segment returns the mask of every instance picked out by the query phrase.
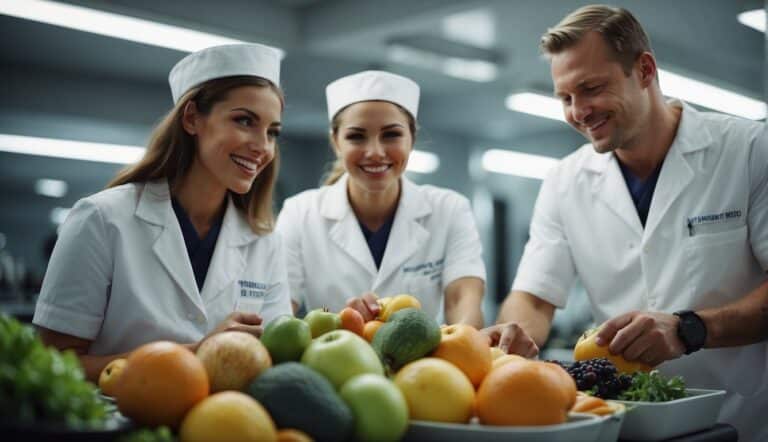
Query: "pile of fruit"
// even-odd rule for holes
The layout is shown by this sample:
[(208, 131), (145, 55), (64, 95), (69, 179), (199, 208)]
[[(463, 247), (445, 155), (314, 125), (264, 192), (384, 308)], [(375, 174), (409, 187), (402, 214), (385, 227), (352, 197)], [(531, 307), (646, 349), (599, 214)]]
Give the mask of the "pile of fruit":
[(410, 419), (465, 424), (474, 418), (486, 425), (543, 425), (564, 423), (577, 398), (576, 383), (562, 367), (552, 363), (528, 360), (492, 349), (483, 333), (468, 325), (440, 326), (421, 310), (419, 301), (411, 295), (404, 294), (378, 300), (381, 308), (378, 317), (366, 323), (358, 312), (348, 307), (338, 313), (320, 309), (309, 312), (303, 320), (285, 315), (268, 323), (260, 339), (238, 332), (223, 332), (204, 340), (195, 354), (171, 342), (153, 342), (134, 351), (126, 361), (115, 361), (102, 372), (108, 382), (101, 387), (115, 396), (119, 410), (141, 426), (172, 428), (182, 441), (235, 439), (242, 440), (400, 440), (407, 429)]
[[(571, 365), (529, 360), (490, 347), (486, 336), (472, 326), (459, 324), (441, 327), (421, 310), (419, 301), (409, 294), (380, 299), (379, 317), (366, 323), (356, 310), (347, 307), (338, 313), (320, 309), (309, 312), (304, 319), (283, 315), (267, 324), (260, 339), (241, 332), (221, 332), (205, 340), (194, 353), (179, 344), (164, 341), (152, 342), (133, 351), (127, 359), (113, 360), (102, 372), (99, 382), (102, 392), (115, 398), (119, 411), (144, 429), (133, 440), (168, 440), (169, 433), (183, 441), (234, 440), (319, 440), (398, 441), (406, 432), (410, 419), (464, 424), (475, 418), (480, 424), (507, 426), (551, 425), (566, 422), (569, 410), (605, 414), (617, 411), (616, 405), (596, 396), (644, 398), (643, 393), (653, 392), (654, 397), (685, 391), (675, 380), (662, 382), (657, 372), (625, 375), (608, 360), (591, 358)], [(15, 349), (1, 354), (20, 354), (16, 344), (0, 341), (0, 345)], [(96, 397), (93, 388), (80, 391), (83, 398)], [(73, 354), (67, 360), (77, 362)]]

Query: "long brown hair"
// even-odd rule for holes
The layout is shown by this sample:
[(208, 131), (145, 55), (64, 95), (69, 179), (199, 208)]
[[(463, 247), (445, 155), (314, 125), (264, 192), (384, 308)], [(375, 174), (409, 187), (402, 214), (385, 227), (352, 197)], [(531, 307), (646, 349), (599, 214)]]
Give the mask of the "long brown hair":
[[(267, 87), (277, 94), (284, 109), (284, 97), (282, 91), (268, 80), (249, 76), (236, 76), (210, 80), (188, 91), (165, 116), (153, 130), (146, 152), (140, 161), (121, 170), (107, 186), (108, 188), (128, 183), (145, 182), (165, 178), (172, 189), (176, 189), (192, 165), (196, 152), (196, 138), (185, 131), (182, 124), (182, 119), (187, 103), (193, 100), (199, 112), (204, 115), (208, 115), (215, 104), (226, 99), (229, 92), (234, 89), (245, 86)], [(250, 190), (243, 195), (229, 192), (235, 205), (246, 217), (253, 231), (258, 234), (270, 233), (274, 228), (273, 195), (279, 167), (279, 149), (276, 144), (274, 159), (255, 179)]]
[[(342, 158), (337, 157), (326, 174), (323, 180), (323, 185), (331, 185), (337, 182), (346, 171)], [(330, 142), (331, 148), (335, 151), (334, 147), (335, 141), (342, 119), (343, 113), (351, 106), (358, 103), (353, 103), (343, 108), (334, 115), (331, 123)], [(389, 102), (402, 112), (406, 117), (414, 145), (415, 144), (417, 129), (417, 125), (415, 120), (411, 114), (398, 104)]]

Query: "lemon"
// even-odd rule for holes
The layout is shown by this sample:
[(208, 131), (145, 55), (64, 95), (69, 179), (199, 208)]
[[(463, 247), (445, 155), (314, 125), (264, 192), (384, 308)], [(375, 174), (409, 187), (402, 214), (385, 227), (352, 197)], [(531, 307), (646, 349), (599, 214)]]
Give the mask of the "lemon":
[(181, 442), (204, 442), (217, 440), (228, 441), (261, 441), (268, 442), (277, 440), (277, 432), (274, 422), (262, 405), (251, 397), (243, 393), (235, 391), (224, 391), (210, 396), (200, 402), (191, 409), (182, 422), (179, 434)]
[(472, 416), (475, 393), (473, 385), (464, 373), (454, 365), (442, 359), (434, 358), (423, 358), (408, 364), (401, 369), (394, 378), (394, 382), (406, 398), (411, 419), (455, 423), (467, 423)]

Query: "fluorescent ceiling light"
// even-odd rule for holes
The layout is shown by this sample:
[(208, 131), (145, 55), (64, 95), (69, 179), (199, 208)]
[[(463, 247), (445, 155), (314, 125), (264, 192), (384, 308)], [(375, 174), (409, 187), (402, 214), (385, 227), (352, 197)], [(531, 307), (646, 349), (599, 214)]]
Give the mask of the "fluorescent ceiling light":
[(66, 219), (71, 209), (72, 208), (68, 208), (56, 207), (51, 210), (50, 215), (50, 221), (56, 225), (61, 225)]
[(565, 121), (562, 105), (560, 101), (552, 97), (539, 94), (538, 93), (518, 93), (509, 95), (506, 100), (506, 107), (511, 110), (531, 114), (537, 116), (561, 121)]
[[(673, 73), (659, 68), (659, 80), (662, 91), (666, 96), (676, 98), (714, 110), (754, 120), (764, 120), (768, 111), (765, 102), (758, 100), (696, 80)], [(508, 96), (506, 100), (506, 106), (511, 110), (562, 121), (565, 121), (561, 101), (552, 97), (533, 93), (516, 93)]]
[(738, 21), (743, 24), (756, 30), (762, 32), (766, 32), (766, 13), (765, 9), (757, 9), (753, 10), (747, 11), (738, 14)]
[(445, 37), (452, 40), (484, 48), (492, 48), (496, 42), (496, 33), (495, 22), (493, 17), (488, 9), (483, 8), (463, 12), (451, 15), (442, 19), (442, 30)]
[(555, 158), (507, 150), (495, 149), (491, 149), (484, 152), (482, 156), (482, 166), (486, 171), (531, 178), (540, 179), (544, 179), (551, 168), (555, 166), (559, 160)]
[(755, 120), (760, 120), (766, 118), (766, 106), (765, 102), (741, 95), (709, 84), (688, 78), (659, 68), (659, 80), (663, 93), (668, 96), (677, 98), (715, 110)]
[(466, 80), (481, 82), (486, 82), (493, 81), (498, 75), (498, 68), (496, 64), (485, 60), (474, 60), (463, 58), (442, 56), (431, 52), (396, 44), (391, 44), (388, 49), (388, 58), (395, 62), (420, 68), (430, 70), (437, 71), (450, 76)]
[(67, 194), (68, 186), (65, 181), (53, 179), (38, 179), (35, 183), (35, 192), (40, 195), (56, 198), (62, 197)]
[[(74, 5), (44, 0), (0, 0), (0, 13), (20, 18), (96, 34), (187, 52), (192, 52), (216, 45), (238, 43), (243, 43), (243, 41), (222, 36), (142, 19)], [(283, 57), (285, 52), (276, 48)]]
[(110, 163), (119, 164), (129, 164), (138, 161), (143, 155), (145, 151), (144, 147), (108, 144), (56, 139), (24, 136), (0, 134), (0, 151), (23, 154)]
[(427, 174), (435, 172), (439, 167), (439, 158), (436, 154), (429, 152), (418, 150), (413, 150), (410, 154), (406, 170), (412, 172)]

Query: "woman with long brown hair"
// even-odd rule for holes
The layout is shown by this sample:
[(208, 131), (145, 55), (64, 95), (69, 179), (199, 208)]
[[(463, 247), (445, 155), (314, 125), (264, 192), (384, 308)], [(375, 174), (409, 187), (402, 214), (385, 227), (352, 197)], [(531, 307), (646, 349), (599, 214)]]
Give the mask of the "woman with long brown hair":
[(292, 301), (309, 309), (325, 307), (337, 312), (346, 305), (358, 309), (367, 321), (376, 316), (379, 310), (375, 294), (385, 296), (408, 293), (418, 298), (424, 311), (437, 318), (441, 313), (447, 323), (467, 323), (479, 328), (483, 325), (481, 302), (484, 291), (485, 270), (478, 231), (467, 199), (455, 192), (433, 186), (413, 184), (404, 174), (416, 138), (419, 85), (407, 78), (384, 71), (366, 71), (335, 80), (326, 89), (331, 141), (337, 160), (325, 186), (304, 192), (285, 201), (276, 226), (285, 241)]
[(207, 336), (223, 330), (238, 330), (260, 335), (262, 322), (291, 311), (281, 242), (273, 233), (272, 196), (278, 169), (278, 138), (284, 101), (279, 85), (279, 55), (275, 49), (253, 43), (213, 47), (189, 55), (176, 65), (168, 76), (175, 105), (155, 129), (143, 159), (119, 173), (106, 190), (78, 201), (63, 226), (46, 273), (33, 320), (45, 342), (60, 349), (73, 349), (80, 357), (89, 379), (95, 380), (106, 363), (149, 341), (173, 340), (194, 349)]

